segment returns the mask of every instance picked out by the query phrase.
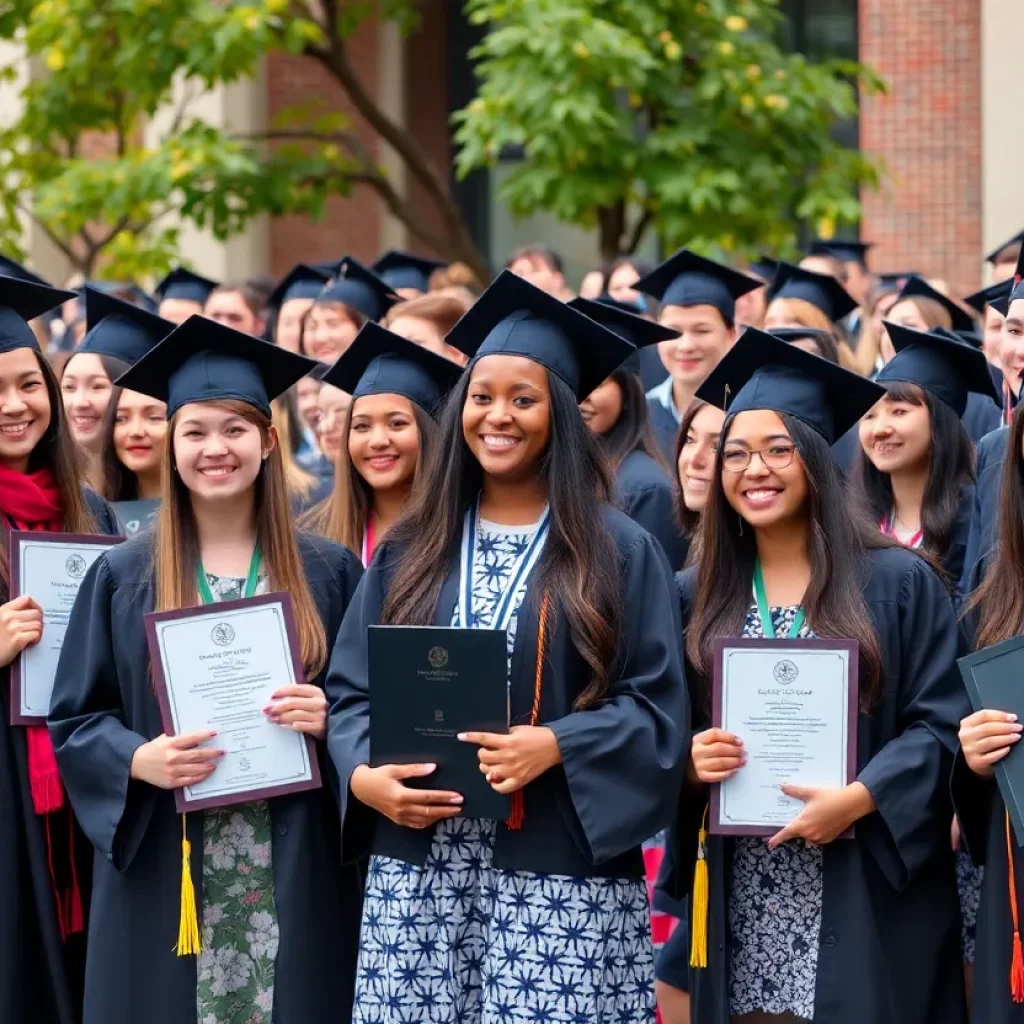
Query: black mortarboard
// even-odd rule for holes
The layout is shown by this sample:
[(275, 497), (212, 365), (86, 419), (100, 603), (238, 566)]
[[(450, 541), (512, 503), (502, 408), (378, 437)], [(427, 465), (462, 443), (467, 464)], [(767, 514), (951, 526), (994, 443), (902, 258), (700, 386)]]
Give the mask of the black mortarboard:
[(448, 266), (446, 261), (423, 257), (397, 250), (390, 250), (370, 267), (388, 286), (394, 289), (403, 288), (414, 289), (424, 293), (429, 291), (429, 277), (434, 271)]
[(370, 320), (378, 321), (400, 298), (379, 276), (351, 257), (346, 256), (338, 264), (336, 273), (317, 298), (342, 303), (354, 309)]
[(829, 332), (813, 328), (797, 327), (786, 327), (784, 328), (772, 328), (768, 333), (781, 340), (788, 343), (808, 339), (817, 343), (819, 347), (823, 344), (828, 345), (830, 341), (834, 347), (836, 338)]
[(734, 320), (736, 298), (763, 286), (763, 282), (696, 254), (686, 249), (681, 249), (634, 284), (633, 289), (658, 299), (663, 306), (685, 306), (710, 305), (719, 310), (728, 321)]
[(20, 348), (32, 348), (39, 351), (41, 347), (27, 322), (75, 297), (75, 293), (20, 278), (0, 275), (0, 353)]
[(180, 267), (172, 271), (159, 282), (155, 289), (155, 293), (159, 300), (175, 299), (193, 302), (204, 305), (218, 283), (184, 268)]
[(114, 383), (167, 402), (169, 419), (182, 405), (194, 402), (233, 400), (245, 402), (269, 416), (271, 401), (313, 370), (316, 362), (197, 314), (193, 314), (152, 349)]
[(857, 308), (857, 303), (838, 280), (831, 275), (818, 273), (784, 261), (779, 261), (777, 273), (768, 293), (769, 301), (779, 298), (790, 298), (803, 300), (821, 310), (835, 324)]
[(1008, 300), (1013, 288), (1012, 279), (1007, 279), (988, 286), (966, 297), (964, 302), (984, 317), (986, 308), (1002, 300)]
[(917, 275), (912, 275), (906, 282), (901, 290), (897, 301), (918, 297), (930, 299), (940, 304), (949, 312), (954, 330), (970, 330), (975, 326), (972, 316), (957, 303), (933, 287), (923, 278)]
[(346, 391), (355, 399), (364, 395), (393, 394), (404, 396), (432, 415), (463, 371), (463, 367), (372, 322), (368, 322), (362, 327), (350, 346), (321, 378), (324, 382)]
[(16, 261), (0, 254), (0, 275), (18, 279), (47, 287), (52, 287), (49, 282), (34, 273)]
[(858, 263), (866, 266), (867, 252), (875, 243), (838, 239), (814, 239), (808, 251), (808, 255), (827, 255), (846, 263)]
[(132, 282), (100, 280), (88, 280), (84, 282), (84, 286), (106, 294), (121, 297), (139, 307), (155, 314), (159, 306), (154, 298), (140, 287)]
[(909, 278), (913, 276), (921, 276), (914, 272), (888, 272), (875, 275), (876, 287), (876, 291), (883, 293), (899, 292), (904, 286)]
[(269, 296), (268, 305), (279, 309), (285, 302), (294, 299), (315, 299), (322, 291), (331, 274), (306, 264), (298, 264), (278, 283)]
[(1006, 250), (1016, 246), (1021, 246), (1024, 241), (1024, 230), (1022, 230), (1006, 240), (990, 252), (985, 258), (988, 263), (995, 264), (997, 257)]
[(88, 331), (76, 352), (111, 356), (131, 364), (136, 362), (174, 329), (175, 324), (130, 303), (86, 285), (84, 292), (86, 319)]
[(876, 382), (897, 381), (916, 384), (947, 404), (960, 416), (965, 412), (969, 391), (989, 396), (998, 403), (1001, 399), (994, 386), (987, 361), (982, 352), (957, 338), (935, 332), (922, 332), (885, 321), (885, 326), (897, 354), (876, 374)]
[(763, 256), (750, 262), (747, 268), (750, 272), (762, 279), (765, 284), (770, 284), (774, 278), (778, 268), (778, 261), (771, 257)]
[(490, 354), (519, 355), (539, 363), (565, 382), (581, 402), (635, 350), (630, 343), (567, 304), (547, 294), (508, 270), (504, 270), (456, 324), (445, 340), (474, 360)]
[(849, 430), (885, 393), (883, 388), (870, 380), (757, 329), (748, 328), (696, 392), (696, 396), (730, 414), (750, 410), (768, 410), (793, 416), (822, 435), (830, 445)]
[(1024, 298), (1024, 247), (1023, 245), (1018, 256), (1015, 273), (1012, 279), (1012, 290), (1007, 303), (1007, 308), (1014, 302), (1020, 299)]
[(677, 337), (679, 332), (639, 315), (635, 305), (617, 300), (609, 296), (603, 296), (596, 301), (583, 298), (574, 298), (567, 304), (613, 332), (638, 349)]

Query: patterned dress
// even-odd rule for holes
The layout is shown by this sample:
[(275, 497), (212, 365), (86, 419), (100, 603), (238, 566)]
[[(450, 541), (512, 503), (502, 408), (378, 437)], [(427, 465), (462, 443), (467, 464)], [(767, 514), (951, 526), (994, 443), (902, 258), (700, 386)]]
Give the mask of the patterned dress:
[[(729, 900), (730, 972), (730, 1011), (734, 1016), (760, 1011), (773, 1014), (790, 1013), (809, 1020), (813, 1018), (817, 959), (822, 910), (822, 850), (801, 840), (790, 841), (770, 851), (763, 837), (742, 837), (735, 839), (732, 863), (732, 885)], [(776, 636), (785, 637), (799, 609), (795, 606), (770, 609)], [(757, 638), (764, 636), (756, 605), (749, 608), (742, 636)], [(806, 625), (801, 629), (799, 637), (813, 636)]]
[[(353, 1021), (357, 1024), (507, 1024), (545, 1021), (562, 1024), (648, 1024), (654, 1015), (653, 965), (647, 897), (643, 880), (583, 878), (496, 869), (492, 861), (497, 824), (489, 820), (455, 817), (438, 823), (428, 860), (423, 867), (376, 855), (371, 861), (365, 901)], [(535, 529), (501, 526), (481, 520), (472, 574), (474, 621), (489, 622), (492, 610)], [(511, 659), (516, 619), (514, 615), (508, 631), (508, 654)]]
[[(204, 812), (202, 947), (197, 964), (197, 1019), (200, 1024), (273, 1024), (275, 964), (280, 936), (274, 899), (271, 814), (266, 800)], [(207, 580), (216, 601), (242, 598), (245, 580), (207, 575)], [(266, 592), (266, 579), (261, 577), (256, 593)]]

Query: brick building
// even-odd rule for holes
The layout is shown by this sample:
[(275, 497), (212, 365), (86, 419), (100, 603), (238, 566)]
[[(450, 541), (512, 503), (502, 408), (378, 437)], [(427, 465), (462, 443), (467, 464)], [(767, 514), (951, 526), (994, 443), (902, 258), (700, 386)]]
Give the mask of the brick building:
[[(948, 279), (960, 291), (971, 290), (985, 280), (981, 255), (1024, 225), (1024, 133), (1016, 129), (1016, 58), (1024, 33), (1024, 4), (1019, 0), (779, 0), (786, 16), (787, 45), (813, 56), (859, 57), (880, 72), (889, 85), (888, 96), (865, 97), (857, 123), (843, 127), (848, 143), (880, 157), (888, 174), (881, 193), (866, 196), (861, 236), (878, 244), (871, 261), (876, 270), (914, 270)], [(363, 82), (393, 119), (409, 127), (426, 153), (442, 170), (451, 166), (450, 114), (472, 98), (473, 80), (467, 54), (475, 39), (455, 0), (430, 0), (420, 32), (405, 40), (391, 27), (368, 22), (350, 46)], [(349, 199), (332, 201), (321, 223), (291, 217), (252, 225), (245, 235), (221, 245), (197, 232), (187, 235), (184, 250), (197, 269), (222, 279), (265, 270), (279, 275), (296, 261), (335, 257), (345, 251), (368, 260), (385, 248), (410, 244), (403, 227), (391, 218), (375, 195), (362, 187)], [(495, 185), (509, 169), (506, 165), (451, 186), (482, 251), (498, 266), (516, 244), (545, 240), (566, 254), (571, 276), (577, 277), (596, 262), (595, 240), (589, 234), (540, 216), (517, 224), (494, 198)], [(300, 58), (275, 53), (255, 80), (206, 96), (204, 113), (211, 121), (243, 131), (260, 129), (280, 110), (316, 95), (346, 110), (345, 99), (318, 65)], [(62, 267), (43, 239), (30, 235), (28, 242), (36, 267), (59, 279)], [(356, 120), (356, 125), (398, 185), (404, 185), (401, 165), (379, 149), (373, 134)]]

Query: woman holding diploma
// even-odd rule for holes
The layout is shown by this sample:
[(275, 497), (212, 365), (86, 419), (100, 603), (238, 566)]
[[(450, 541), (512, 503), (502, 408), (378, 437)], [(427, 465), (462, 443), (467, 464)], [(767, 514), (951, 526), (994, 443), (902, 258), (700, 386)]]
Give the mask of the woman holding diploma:
[(71, 293), (0, 275), (0, 1016), (6, 1024), (73, 1024), (79, 1020), (91, 851), (68, 807), (46, 728), (11, 725), (10, 664), (43, 636), (43, 610), (29, 595), (9, 599), (8, 530), (117, 533), (110, 507), (92, 492), (83, 490), (78, 481), (75, 446), (65, 420), (59, 386), (27, 322), (73, 297)]
[[(73, 805), (97, 851), (85, 994), (84, 1023), (325, 1024), (348, 1020), (361, 893), (358, 875), (336, 865), (340, 838), (337, 807), (328, 787), (181, 815), (175, 809), (174, 790), (201, 782), (216, 772), (221, 753), (214, 730), (169, 737), (163, 733), (144, 627), (144, 614), (285, 590), (291, 595), (306, 683), (280, 688), (263, 712), (275, 725), (323, 740), (328, 709), (321, 687), (328, 651), (361, 571), (353, 555), (328, 541), (293, 531), (270, 402), (311, 369), (307, 359), (194, 315), (134, 366), (119, 384), (167, 403), (169, 426), (162, 505), (156, 525), (98, 559), (85, 578), (71, 618), (51, 708), (50, 729)], [(243, 688), (234, 707), (246, 711)], [(190, 692), (177, 690), (176, 701), (189, 700)]]
[[(693, 668), (694, 717), (705, 727), (694, 736), (667, 879), (670, 895), (692, 891), (691, 1007), (694, 1024), (773, 1020), (828, 1021), (834, 1024), (957, 1024), (965, 1019), (956, 889), (949, 829), (948, 778), (966, 697), (956, 666), (958, 630), (945, 586), (921, 558), (886, 539), (869, 521), (856, 520), (829, 446), (885, 394), (880, 386), (761, 332), (749, 329), (701, 388), (699, 396), (727, 410), (712, 493), (702, 518), (701, 561), (679, 577), (689, 660)], [(771, 838), (705, 836), (709, 788), (744, 772), (768, 772), (764, 764), (747, 765), (743, 737), (709, 727), (715, 638), (833, 637), (856, 641), (859, 648), (859, 706), (855, 781), (837, 789), (815, 788), (796, 778), (780, 788), (794, 803), (794, 817)], [(763, 782), (769, 815), (778, 806), (779, 790), (768, 774)], [(839, 838), (853, 826), (854, 839)]]
[(303, 521), (307, 527), (360, 554), (363, 565), (368, 565), (378, 544), (401, 514), (435, 444), (437, 429), (434, 415), (443, 396), (462, 371), (462, 367), (370, 321), (363, 326), (352, 345), (322, 377), (323, 383), (352, 396), (335, 464), (334, 489)]
[[(355, 1020), (391, 1024), (438, 1019), (423, 1007), (442, 1007), (465, 1024), (544, 1017), (622, 1024), (648, 1022), (653, 1011), (652, 959), (640, 844), (670, 819), (689, 725), (670, 572), (661, 548), (646, 532), (607, 504), (609, 483), (577, 404), (629, 354), (630, 345), (584, 316), (508, 272), (502, 274), (447, 338), (473, 359), (445, 406), (432, 476), (374, 557), (340, 632), (327, 682), (332, 705), (329, 745), (341, 786), (345, 860), (373, 848), (363, 919)], [(507, 629), (510, 734), (468, 734), (459, 739), (479, 747), (479, 769), (497, 792), (511, 796), (509, 821), (464, 817), (459, 793), (407, 787), (402, 780), (431, 775), (433, 765), (370, 767), (367, 627), (377, 624)]]

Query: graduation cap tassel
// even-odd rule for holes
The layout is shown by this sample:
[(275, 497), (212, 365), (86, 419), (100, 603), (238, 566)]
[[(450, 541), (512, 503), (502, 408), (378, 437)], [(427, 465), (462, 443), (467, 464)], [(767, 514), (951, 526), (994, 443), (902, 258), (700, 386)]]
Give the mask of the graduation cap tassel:
[(698, 848), (691, 899), (692, 908), (690, 966), (696, 968), (707, 968), (707, 942), (709, 895), (709, 883), (707, 863), (707, 821), (708, 809), (706, 806), (698, 836)]
[(182, 872), (180, 894), (181, 903), (178, 940), (175, 950), (178, 956), (195, 955), (202, 951), (202, 946), (198, 923), (198, 915), (191, 869), (191, 844), (187, 837), (187, 816), (182, 814)]
[(1024, 1003), (1024, 951), (1021, 940), (1016, 886), (1015, 869), (1010, 819), (1007, 811), (1005, 818), (1008, 861), (1009, 896), (1013, 931), (1011, 969), (1010, 970), (1010, 985), (1013, 1003)]

